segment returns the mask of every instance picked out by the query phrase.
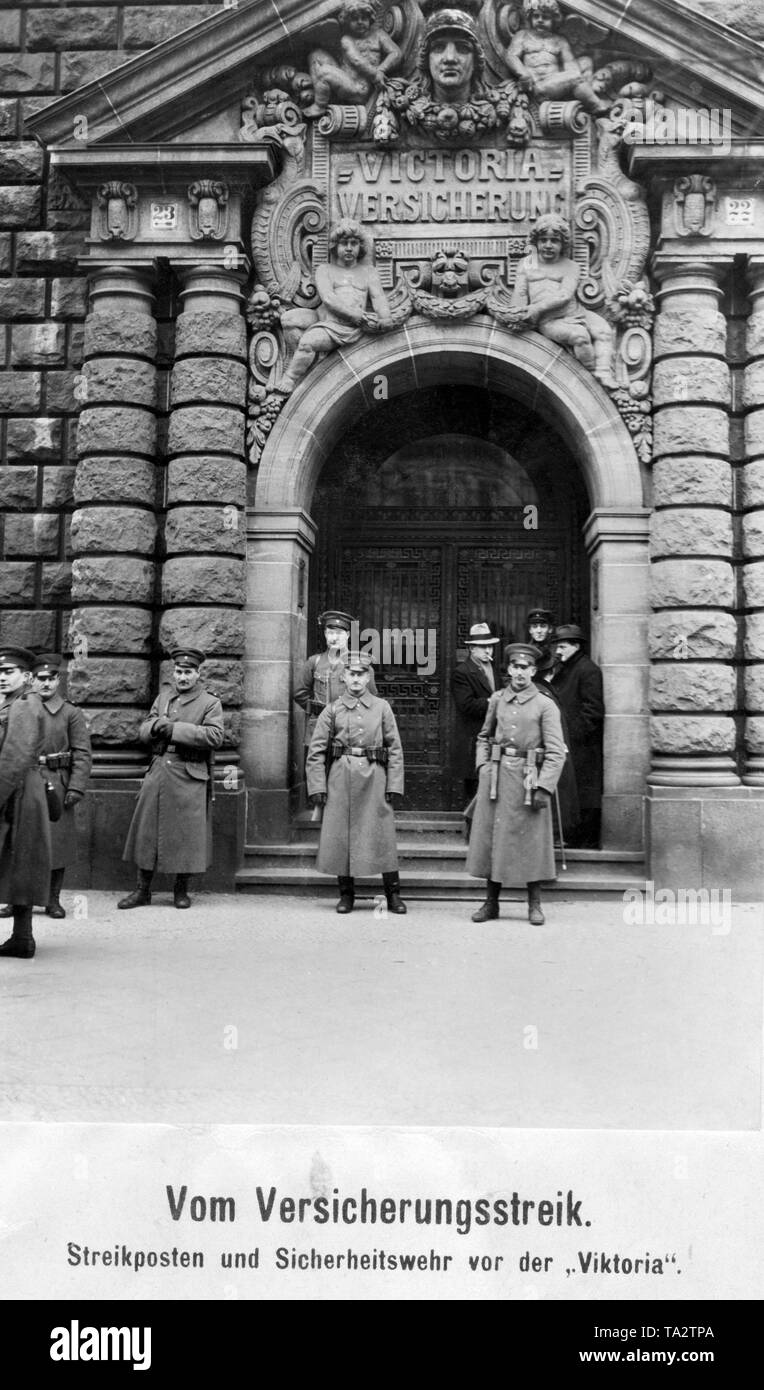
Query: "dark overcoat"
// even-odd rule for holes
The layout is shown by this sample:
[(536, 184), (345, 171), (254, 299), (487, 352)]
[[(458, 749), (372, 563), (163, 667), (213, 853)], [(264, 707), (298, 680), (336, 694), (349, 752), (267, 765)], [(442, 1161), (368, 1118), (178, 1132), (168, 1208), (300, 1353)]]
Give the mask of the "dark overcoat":
[(493, 689), (478, 663), (469, 658), (453, 670), (451, 677), (451, 690), (457, 712), (452, 768), (454, 777), (464, 780), (472, 779), (476, 776), (475, 757), (477, 736), (484, 721), (488, 705)]
[(567, 839), (573, 832), (579, 821), (580, 811), (575, 773), (570, 748), (570, 740), (565, 713), (551, 684), (538, 675), (534, 681), (538, 688), (556, 703), (560, 712), (563, 738), (568, 753), (557, 785), (557, 793), (562, 821), (563, 838)]
[[(47, 767), (47, 776), (56, 789), (62, 808), (66, 792), (70, 790), (85, 793), (89, 779), (92, 759), (90, 736), (83, 711), (57, 693), (48, 699), (42, 700), (45, 729), (44, 755), (71, 752), (71, 764), (69, 768)], [(63, 809), (59, 821), (51, 823), (51, 843), (52, 869), (64, 868), (77, 860), (75, 808)]]
[(507, 687), (491, 697), (484, 723), (477, 737), (477, 761), (480, 773), (467, 861), (468, 874), (510, 886), (554, 879), (556, 875), (553, 845), (553, 831), (550, 805), (535, 811), (524, 805), (526, 757), (503, 755), (498, 766), (498, 792), (496, 801), (490, 801), (490, 759), (494, 742), (514, 745), (524, 753), (529, 749), (544, 747), (544, 763), (538, 774), (538, 786), (553, 793), (564, 763), (565, 754), (559, 710), (554, 701), (532, 684), (518, 693)]
[(50, 821), (39, 759), (43, 751), (45, 732), (42, 704), (38, 696), (31, 692), (19, 692), (0, 712), (0, 877), (0, 899), (15, 906), (31, 906), (37, 903), (47, 903), (50, 885), (51, 857)]
[[(337, 876), (366, 876), (395, 871), (398, 866), (393, 809), (385, 798), (385, 792), (404, 793), (403, 751), (395, 718), (389, 703), (366, 690), (359, 698), (345, 694), (326, 708), (318, 717), (306, 764), (308, 794), (327, 792), (316, 866), (319, 871)], [(387, 749), (387, 767), (370, 762), (364, 757), (343, 754), (333, 760), (327, 778), (326, 765), (327, 750), (336, 741), (349, 748)]]
[[(295, 701), (307, 714), (304, 741), (306, 747), (310, 744), (318, 716), (325, 707), (341, 697), (345, 689), (342, 679), (346, 664), (341, 660), (331, 666), (327, 650), (310, 656), (302, 665), (293, 697)], [(377, 694), (373, 671), (372, 669), (367, 689), (373, 695)]]
[(581, 811), (597, 809), (601, 806), (603, 781), (603, 756), (602, 745), (604, 718), (603, 682), (600, 667), (580, 650), (559, 666), (551, 684), (565, 713)]
[(221, 745), (224, 737), (222, 706), (218, 699), (197, 685), (192, 691), (179, 695), (173, 686), (161, 690), (139, 732), (141, 742), (151, 744), (153, 725), (158, 717), (165, 715), (173, 722), (171, 736), (165, 752), (166, 740), (154, 747), (154, 755), (144, 780), (128, 833), (123, 858), (134, 862), (139, 868), (171, 874), (191, 874), (204, 873), (212, 858), (211, 820), (209, 803), (211, 757)]

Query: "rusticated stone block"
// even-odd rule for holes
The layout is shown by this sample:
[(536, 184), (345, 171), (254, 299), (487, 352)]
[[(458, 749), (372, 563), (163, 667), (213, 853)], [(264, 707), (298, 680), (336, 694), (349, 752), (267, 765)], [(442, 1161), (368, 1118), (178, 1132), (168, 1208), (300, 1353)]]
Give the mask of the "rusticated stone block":
[(667, 559), (654, 561), (651, 567), (651, 601), (653, 608), (687, 608), (708, 607), (733, 609), (735, 601), (735, 589), (732, 565), (724, 561)]
[(720, 663), (678, 662), (666, 666), (657, 665), (652, 667), (650, 673), (650, 708), (655, 711), (668, 710), (693, 712), (710, 711), (725, 711), (733, 709), (736, 703), (736, 673), (732, 667)]
[(702, 358), (674, 357), (656, 364), (653, 381), (654, 400), (657, 405), (680, 404), (686, 401), (707, 402), (726, 406), (730, 404), (731, 392), (729, 369), (726, 362), (713, 358)]
[(7, 427), (7, 447), (9, 460), (32, 461), (36, 463), (55, 462), (60, 458), (62, 441), (61, 421), (47, 418), (9, 420)]
[(8, 232), (0, 233), (0, 275), (5, 275), (11, 270), (12, 256), (12, 233)]
[(78, 506), (91, 501), (130, 503), (135, 502), (153, 505), (156, 497), (157, 478), (155, 465), (147, 459), (101, 456), (82, 459), (77, 466), (74, 488), (74, 501)]
[(70, 506), (73, 499), (73, 490), (75, 471), (74, 466), (52, 466), (43, 470), (42, 506), (46, 507), (60, 509)]
[(673, 308), (660, 312), (655, 322), (654, 335), (654, 349), (656, 360), (670, 353), (714, 353), (723, 358), (726, 352), (726, 322), (722, 313), (711, 309), (705, 310), (693, 306), (686, 308)]
[(6, 555), (11, 556), (27, 555), (52, 556), (58, 552), (59, 540), (59, 525), (57, 516), (43, 513), (30, 515), (10, 515), (6, 517), (4, 541)]
[(36, 324), (15, 324), (12, 333), (12, 347), (11, 360), (13, 365), (62, 365), (65, 359), (65, 329), (63, 324), (49, 322)]
[(743, 552), (747, 558), (759, 558), (764, 557), (764, 511), (755, 511), (742, 515), (742, 530)]
[(745, 417), (744, 426), (744, 436), (746, 453), (750, 456), (764, 455), (764, 409), (754, 409)]
[(74, 47), (80, 49), (117, 46), (117, 11), (115, 7), (100, 8), (85, 6), (73, 10), (45, 9), (31, 11), (27, 18), (26, 41), (28, 50), (50, 49), (54, 50)]
[(70, 698), (76, 703), (121, 704), (139, 705), (147, 703), (149, 699), (151, 670), (149, 661), (133, 658), (90, 657), (84, 658), (74, 657), (68, 666), (68, 689)]
[(14, 99), (0, 99), (0, 139), (12, 139), (16, 137), (18, 126), (18, 102)]
[(69, 562), (60, 562), (56, 563), (43, 563), (41, 567), (41, 596), (43, 604), (66, 606), (69, 602), (71, 591), (72, 567)]
[(36, 651), (53, 650), (55, 642), (55, 614), (50, 611), (25, 611), (7, 611), (0, 613), (0, 644), (23, 646)]
[(48, 272), (55, 274), (76, 273), (79, 259), (86, 254), (86, 230), (71, 231), (37, 231), (20, 233), (17, 242), (16, 263), (17, 271), (34, 274)]
[(764, 506), (764, 459), (758, 459), (746, 464), (740, 471), (741, 497), (741, 503), (743, 507)]
[(727, 456), (729, 448), (729, 427), (727, 415), (721, 409), (692, 405), (668, 407), (657, 411), (654, 421), (654, 453), (656, 457), (672, 454), (709, 452)]
[(228, 609), (211, 609), (177, 608), (165, 612), (161, 618), (159, 635), (162, 648), (168, 652), (181, 644), (195, 645), (209, 655), (223, 654), (234, 655), (243, 653), (244, 641), (243, 617), (241, 613)]
[(72, 514), (71, 525), (72, 547), (74, 554), (82, 554), (90, 552), (152, 554), (155, 544), (157, 524), (153, 513), (139, 508), (98, 506), (79, 509)]
[(164, 564), (162, 578), (162, 597), (164, 605), (204, 604), (215, 605), (244, 604), (244, 566), (240, 559), (197, 556), (180, 559), (167, 559)]
[(747, 354), (751, 357), (764, 355), (764, 314), (759, 307), (755, 312), (751, 314), (746, 323), (746, 346)]
[(121, 402), (153, 409), (156, 405), (156, 372), (152, 363), (132, 358), (111, 358), (89, 359), (83, 368), (85, 397), (88, 405), (100, 405)]
[(76, 559), (72, 566), (72, 582), (73, 598), (76, 603), (95, 603), (103, 605), (113, 603), (152, 604), (154, 589), (154, 565), (152, 561), (131, 557), (85, 557)]
[(45, 93), (53, 93), (55, 84), (55, 53), (24, 54), (0, 54), (0, 90), (5, 92), (26, 93), (36, 92)]
[(764, 755), (764, 716), (753, 716), (746, 719), (745, 724), (745, 745), (750, 754)]
[(0, 144), (0, 184), (17, 184), (40, 181), (42, 174), (43, 152), (42, 147), (34, 141), (16, 141)]
[(241, 740), (241, 732), (242, 720), (240, 712), (228, 709), (224, 709), (223, 714), (223, 721), (224, 735), (223, 746), (229, 748), (238, 748)]
[(651, 744), (654, 752), (664, 754), (707, 754), (715, 756), (734, 752), (736, 745), (736, 732), (734, 719), (730, 717), (682, 715), (673, 716), (652, 716), (650, 720)]
[(155, 4), (150, 6), (140, 5), (127, 7), (124, 15), (123, 44), (126, 49), (140, 49), (157, 44), (209, 16), (212, 11), (210, 4)]
[(9, 414), (14, 413), (30, 414), (40, 408), (41, 392), (41, 373), (32, 372), (2, 371), (0, 375), (0, 412)]
[(683, 609), (679, 612), (659, 612), (650, 617), (648, 632), (649, 650), (651, 658), (673, 660), (702, 659), (733, 660), (735, 655), (737, 642), (737, 622), (732, 614), (716, 611)]
[(51, 371), (46, 372), (46, 408), (50, 412), (72, 413), (79, 408), (79, 403), (74, 394), (78, 374), (75, 370), (65, 371)]
[(230, 457), (206, 456), (182, 456), (171, 461), (168, 466), (168, 495), (177, 503), (207, 502), (244, 507), (246, 499), (246, 464)]
[(171, 405), (176, 406), (188, 402), (213, 403), (244, 405), (246, 399), (247, 369), (245, 364), (218, 357), (187, 358), (177, 362), (172, 372), (171, 387)]
[(36, 562), (5, 561), (0, 567), (0, 604), (7, 607), (14, 607), (33, 604), (35, 595), (35, 580)]
[(764, 713), (764, 663), (745, 668), (744, 677), (745, 706), (747, 711), (760, 714)]
[[(764, 662), (764, 613), (753, 613), (746, 616), (744, 631), (744, 654), (745, 660)], [(764, 705), (759, 707), (764, 711)]]
[(109, 353), (119, 353), (145, 357), (154, 360), (157, 348), (157, 332), (156, 321), (151, 315), (124, 310), (120, 310), (119, 316), (98, 311), (88, 316), (85, 324), (84, 355), (89, 358)]
[(44, 310), (45, 280), (42, 278), (14, 279), (0, 279), (0, 319), (5, 321), (21, 318), (33, 318), (42, 316)]
[(0, 226), (12, 228), (22, 228), (39, 222), (41, 210), (41, 191), (39, 186), (15, 186), (0, 187)]
[(174, 455), (190, 453), (227, 453), (242, 458), (244, 449), (244, 414), (231, 408), (210, 406), (176, 407), (171, 416), (168, 435), (168, 452)]
[(755, 608), (760, 607), (764, 609), (764, 560), (754, 562), (743, 565), (741, 570), (743, 583), (744, 603), (746, 607)]
[(759, 406), (764, 406), (764, 360), (759, 360), (746, 367), (743, 378), (742, 404), (744, 408)]
[(153, 414), (142, 408), (121, 406), (117, 407), (86, 407), (81, 414), (78, 425), (78, 447), (81, 457), (93, 453), (115, 453), (140, 454), (152, 456), (156, 445), (156, 421)]
[(26, 510), (35, 507), (37, 490), (37, 467), (18, 466), (0, 468), (0, 507), (5, 510), (18, 508)]
[(708, 508), (678, 508), (655, 512), (651, 520), (650, 552), (652, 557), (669, 556), (718, 555), (731, 557), (733, 543), (731, 515), (727, 512)]
[(235, 508), (215, 507), (177, 507), (168, 511), (165, 526), (165, 541), (168, 555), (210, 552), (217, 554), (243, 555), (246, 541), (244, 515)]
[(68, 648), (87, 656), (112, 652), (129, 652), (138, 656), (150, 653), (151, 643), (152, 615), (150, 610), (133, 607), (80, 607), (72, 613), (69, 626)]
[(182, 312), (176, 320), (176, 360), (188, 354), (208, 354), (246, 359), (246, 326), (243, 317), (224, 311), (214, 312)]
[(51, 292), (51, 317), (56, 318), (68, 319), (73, 318), (84, 318), (87, 312), (88, 294), (88, 283), (86, 278), (74, 276), (63, 278), (57, 278), (52, 281)]
[(108, 72), (125, 61), (125, 56), (122, 51), (107, 50), (67, 51), (61, 53), (60, 84), (62, 93), (74, 91)]
[(125, 706), (121, 707), (99, 708), (88, 706), (85, 712), (92, 743), (97, 746), (129, 746), (138, 744), (138, 732), (147, 712), (145, 707), (140, 708)]
[(212, 658), (206, 662), (204, 669), (204, 683), (210, 693), (217, 696), (225, 706), (239, 706), (243, 703), (244, 680), (244, 671), (242, 662), (238, 660), (229, 661)]

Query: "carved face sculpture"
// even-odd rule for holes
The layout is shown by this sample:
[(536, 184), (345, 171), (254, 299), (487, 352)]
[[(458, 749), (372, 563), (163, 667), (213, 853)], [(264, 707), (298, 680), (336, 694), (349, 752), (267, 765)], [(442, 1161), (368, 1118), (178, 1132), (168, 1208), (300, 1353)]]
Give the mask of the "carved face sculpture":
[(355, 265), (359, 259), (361, 248), (361, 242), (359, 237), (351, 235), (345, 235), (337, 242), (334, 255), (340, 265), (349, 266)]
[(469, 260), (463, 252), (457, 249), (439, 251), (433, 258), (431, 270), (433, 291), (446, 298), (454, 298), (467, 290), (468, 284)]
[(124, 197), (112, 196), (108, 199), (106, 210), (106, 224), (108, 232), (115, 238), (123, 237), (128, 231), (128, 210)]
[(560, 233), (550, 228), (546, 228), (540, 231), (536, 239), (536, 246), (539, 260), (544, 263), (553, 263), (560, 259), (563, 254), (564, 243)]
[(434, 35), (429, 43), (428, 63), (435, 99), (439, 101), (465, 101), (469, 98), (475, 67), (475, 51), (468, 38), (456, 30), (443, 30)]
[(198, 209), (198, 222), (199, 230), (203, 236), (214, 236), (218, 229), (218, 215), (219, 211), (217, 201), (211, 196), (204, 196), (199, 200)]
[(345, 6), (344, 17), (344, 26), (353, 37), (363, 37), (369, 32), (374, 21), (374, 13), (370, 6), (364, 4)]

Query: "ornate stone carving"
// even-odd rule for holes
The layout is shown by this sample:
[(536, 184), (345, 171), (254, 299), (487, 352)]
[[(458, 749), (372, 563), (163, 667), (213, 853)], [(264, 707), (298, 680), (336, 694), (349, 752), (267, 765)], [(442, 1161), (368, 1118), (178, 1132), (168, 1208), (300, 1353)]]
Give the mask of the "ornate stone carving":
[(309, 54), (309, 69), (313, 84), (316, 107), (323, 110), (333, 101), (340, 103), (365, 103), (375, 90), (384, 86), (390, 73), (401, 62), (401, 51), (397, 44), (378, 22), (376, 7), (370, 0), (346, 0), (339, 11), (338, 18), (341, 32), (336, 52), (320, 47)]
[(713, 225), (713, 213), (717, 195), (716, 184), (712, 178), (699, 174), (682, 176), (674, 182), (674, 203), (676, 235), (680, 237), (695, 236), (710, 236)]
[(555, 0), (523, 0), (523, 24), (513, 36), (506, 53), (506, 64), (510, 73), (517, 81), (520, 89), (536, 99), (558, 101), (571, 99), (580, 103), (594, 115), (606, 115), (610, 104), (595, 90), (575, 56), (567, 39), (559, 31), (562, 24), (562, 14)]
[(132, 183), (116, 181), (111, 181), (98, 186), (97, 197), (100, 214), (99, 234), (102, 240), (112, 240), (129, 241), (135, 237), (137, 230), (137, 206), (138, 196), (136, 187)]
[(189, 212), (189, 233), (192, 240), (223, 240), (226, 235), (228, 223), (228, 187), (223, 181), (197, 180), (188, 187)]

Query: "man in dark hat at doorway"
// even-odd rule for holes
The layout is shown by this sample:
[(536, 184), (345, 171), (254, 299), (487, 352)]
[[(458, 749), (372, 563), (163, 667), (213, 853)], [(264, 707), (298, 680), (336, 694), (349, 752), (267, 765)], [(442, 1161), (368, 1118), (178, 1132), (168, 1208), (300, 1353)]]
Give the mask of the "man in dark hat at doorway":
[(37, 657), (34, 663), (32, 688), (42, 701), (45, 723), (44, 764), (48, 778), (56, 789), (62, 808), (61, 819), (51, 824), (52, 873), (46, 911), (53, 919), (63, 919), (67, 914), (59, 901), (66, 868), (77, 860), (77, 845), (75, 808), (85, 795), (92, 761), (90, 736), (84, 714), (79, 708), (61, 695), (59, 687), (64, 658), (57, 654), (48, 653)]
[(35, 654), (25, 648), (5, 646), (0, 652), (0, 893), (10, 905), (13, 922), (12, 936), (0, 946), (0, 956), (30, 959), (35, 955), (36, 945), (33, 934), (32, 914), (34, 903), (48, 901), (50, 878), (50, 820), (39, 760), (44, 748), (45, 728), (42, 705), (38, 696), (29, 689), (29, 679)]
[(325, 807), (316, 866), (320, 872), (337, 876), (340, 892), (336, 912), (343, 914), (353, 911), (355, 896), (355, 877), (381, 873), (388, 909), (397, 915), (407, 912), (400, 893), (393, 800), (404, 795), (403, 751), (395, 718), (390, 703), (370, 693), (371, 660), (367, 653), (349, 653), (343, 675), (344, 694), (326, 706), (318, 717), (306, 764), (308, 792), (312, 805)]
[(585, 637), (579, 625), (567, 624), (557, 628), (555, 635), (555, 654), (559, 664), (551, 683), (565, 714), (576, 781), (580, 810), (579, 824), (569, 842), (579, 848), (599, 848), (600, 838), (603, 777), (603, 733), (605, 712), (602, 673), (598, 665), (584, 653)]
[[(307, 714), (304, 741), (306, 752), (310, 743), (318, 716), (325, 707), (342, 696), (345, 688), (342, 679), (347, 657), (350, 633), (354, 619), (348, 614), (340, 610), (329, 609), (319, 615), (317, 624), (323, 631), (326, 647), (324, 651), (312, 655), (302, 664), (293, 697), (295, 701)], [(369, 692), (373, 695), (377, 694), (373, 671), (370, 669)]]
[(545, 921), (541, 905), (541, 883), (555, 878), (551, 800), (566, 757), (558, 705), (532, 682), (540, 652), (531, 644), (513, 643), (507, 649), (509, 684), (490, 698), (486, 717), (477, 739), (478, 790), (467, 862), (467, 873), (487, 880), (486, 900), (471, 918), (479, 923), (498, 918), (501, 886), (527, 885), (529, 922), (539, 926)]
[(554, 628), (554, 617), (552, 611), (539, 607), (530, 610), (526, 619), (526, 641), (535, 646), (542, 653), (537, 668), (537, 679), (549, 681), (553, 672), (554, 658), (552, 643)]
[(152, 761), (146, 774), (128, 833), (123, 858), (136, 863), (138, 876), (136, 889), (116, 904), (122, 910), (150, 904), (153, 872), (174, 875), (174, 907), (190, 908), (189, 875), (204, 874), (212, 858), (211, 811), (214, 751), (222, 745), (224, 734), (222, 706), (218, 698), (208, 693), (200, 683), (200, 671), (205, 653), (186, 646), (172, 650), (173, 684), (162, 688), (139, 732), (140, 742), (152, 745)]
[(490, 698), (496, 688), (493, 664), (494, 650), (499, 641), (486, 622), (473, 623), (464, 645), (468, 650), (468, 658), (456, 666), (451, 675), (451, 690), (457, 713), (452, 769), (454, 777), (462, 779), (466, 806), (477, 792), (478, 776), (475, 765), (475, 748), (477, 735), (483, 723)]

